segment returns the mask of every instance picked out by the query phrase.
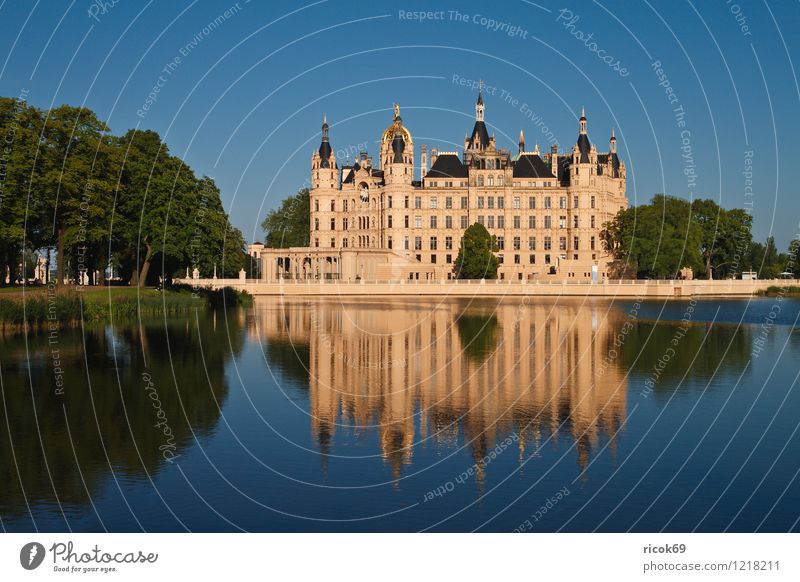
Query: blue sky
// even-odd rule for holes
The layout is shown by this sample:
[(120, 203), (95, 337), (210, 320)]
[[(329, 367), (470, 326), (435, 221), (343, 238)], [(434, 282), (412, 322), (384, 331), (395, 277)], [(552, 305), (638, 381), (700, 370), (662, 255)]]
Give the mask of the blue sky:
[[(199, 173), (216, 179), (233, 221), (250, 240), (262, 238), (259, 224), (265, 213), (308, 181), (311, 151), (318, 146), (321, 117), (327, 113), (334, 150), (345, 156), (365, 147), (372, 155), (396, 100), (416, 143), (445, 150), (459, 149), (472, 125), (476, 95), (472, 82), (482, 78), (486, 84), (486, 118), (500, 145), (515, 150), (520, 128), (525, 131), (528, 150), (538, 141), (544, 150), (555, 137), (562, 151), (574, 145), (581, 108), (586, 107), (590, 139), (604, 152), (613, 126), (628, 168), (628, 197), (635, 205), (660, 192), (715, 199), (725, 206), (752, 208), (756, 239), (773, 234), (782, 250), (800, 229), (800, 202), (796, 174), (800, 152), (800, 91), (794, 66), (799, 63), (800, 4), (793, 2), (567, 2), (556, 4), (511, 0), (503, 2), (385, 2), (301, 1), (135, 2), (131, 0), (58, 2), (0, 1), (0, 95), (15, 96), (25, 89), (30, 103), (45, 108), (64, 103), (89, 106), (119, 134), (132, 127), (156, 130)], [(421, 21), (415, 11), (437, 11)]]

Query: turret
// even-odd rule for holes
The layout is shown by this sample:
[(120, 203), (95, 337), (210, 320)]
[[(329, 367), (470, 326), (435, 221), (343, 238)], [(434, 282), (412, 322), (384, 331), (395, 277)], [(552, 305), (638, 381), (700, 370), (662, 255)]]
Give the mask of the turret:
[(329, 128), (326, 117), (324, 116), (322, 127), (322, 138), (321, 143), (317, 151), (312, 154), (312, 189), (317, 188), (333, 188), (338, 186), (338, 173), (335, 155), (329, 141)]
[(519, 137), (518, 147), (519, 145), (519, 152), (521, 153), (526, 150), (525, 149), (525, 142), (523, 130), (521, 128), (520, 132)]

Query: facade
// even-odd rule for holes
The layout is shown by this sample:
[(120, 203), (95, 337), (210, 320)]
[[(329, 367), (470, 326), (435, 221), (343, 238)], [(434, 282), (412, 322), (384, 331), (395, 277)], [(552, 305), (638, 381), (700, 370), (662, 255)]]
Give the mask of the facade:
[[(516, 155), (498, 146), (484, 123), (485, 106), (481, 92), (475, 106), (475, 121), (471, 133), (465, 137), (463, 153), (431, 150), (429, 170), (427, 147), (420, 146), (419, 172), (415, 165), (415, 144), (396, 104), (392, 122), (381, 136), (378, 165), (364, 151), (353, 164), (340, 167), (331, 148), (328, 123), (323, 122), (321, 146), (312, 155), (312, 187), (310, 193), (311, 249), (292, 249), (291, 255), (270, 252), (265, 255), (266, 278), (317, 276), (316, 257), (326, 256), (324, 267), (342, 254), (355, 256), (356, 272), (331, 264), (331, 277), (347, 280), (365, 277), (366, 266), (359, 269), (359, 254), (369, 248), (371, 260), (379, 262), (371, 271), (379, 278), (420, 278), (451, 279), (463, 231), (474, 223), (482, 223), (498, 240), (500, 264), (498, 278), (519, 280), (604, 279), (610, 258), (601, 241), (601, 226), (627, 205), (625, 164), (618, 158), (616, 139), (612, 130), (607, 153), (599, 153), (588, 137), (586, 116), (582, 113), (577, 141), (569, 152), (559, 153), (555, 144), (549, 152), (527, 151), (522, 130)], [(379, 265), (392, 262), (396, 268), (384, 269)]]

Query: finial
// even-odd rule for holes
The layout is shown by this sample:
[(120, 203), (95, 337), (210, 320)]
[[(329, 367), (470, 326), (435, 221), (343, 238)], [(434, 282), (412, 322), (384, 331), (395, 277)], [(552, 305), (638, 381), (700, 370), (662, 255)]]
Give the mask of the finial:
[(540, 152), (538, 142), (535, 145), (534, 154), (539, 155)]
[(482, 92), (483, 87), (483, 83), (484, 84), (482, 79), (480, 79), (479, 82), (479, 92)]
[(400, 113), (399, 103), (395, 102), (394, 107), (394, 113), (395, 117), (399, 117)]
[(582, 110), (581, 117), (584, 118), (585, 118), (585, 109), (582, 105)]
[(324, 126), (326, 123), (327, 125), (327, 118), (326, 114), (324, 114), (323, 121)]
[(616, 139), (615, 136), (614, 128), (612, 127), (611, 133), (611, 137), (612, 139)]

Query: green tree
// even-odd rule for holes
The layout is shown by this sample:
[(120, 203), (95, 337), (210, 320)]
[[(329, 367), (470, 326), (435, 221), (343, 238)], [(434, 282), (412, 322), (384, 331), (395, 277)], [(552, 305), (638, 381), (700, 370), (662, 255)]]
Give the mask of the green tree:
[(690, 219), (691, 207), (688, 201), (671, 196), (659, 194), (648, 204), (621, 210), (610, 222), (605, 224), (602, 238), (615, 260), (635, 270), (638, 277), (669, 278), (676, 277), (681, 269), (688, 266), (697, 271), (701, 265), (701, 244), (702, 232), (698, 224)]
[(308, 188), (303, 188), (293, 195), (283, 200), (280, 207), (269, 212), (263, 221), (261, 226), (265, 233), (265, 246), (273, 248), (303, 247), (309, 245), (310, 221), (310, 194)]
[(708, 279), (712, 279), (715, 271), (722, 277), (734, 274), (741, 270), (741, 256), (748, 247), (752, 241), (751, 227), (752, 223), (752, 216), (742, 209), (736, 209), (726, 210), (710, 199), (697, 199), (692, 202), (691, 207), (692, 221), (698, 225), (701, 233), (700, 250), (702, 261), (702, 271)]
[(464, 232), (459, 252), (454, 265), (454, 271), (457, 277), (463, 279), (476, 279), (480, 278), (493, 279), (497, 277), (499, 261), (494, 253), (498, 250), (495, 236), (490, 234), (483, 225), (475, 223)]

